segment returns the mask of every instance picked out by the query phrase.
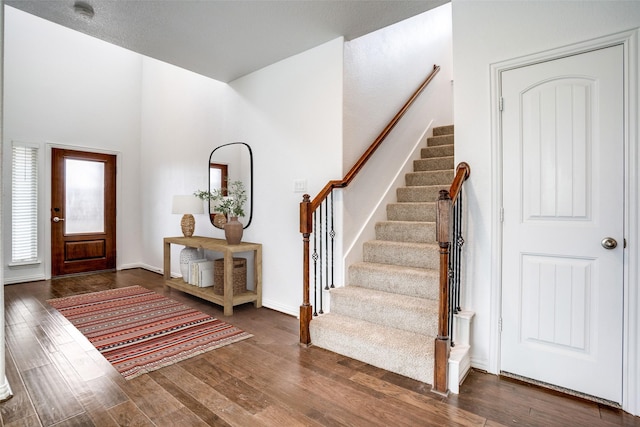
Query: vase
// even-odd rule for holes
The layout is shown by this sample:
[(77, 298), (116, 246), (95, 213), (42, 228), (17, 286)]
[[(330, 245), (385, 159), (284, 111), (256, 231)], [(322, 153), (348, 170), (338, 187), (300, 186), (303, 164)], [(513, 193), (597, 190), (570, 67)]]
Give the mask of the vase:
[(180, 253), (180, 269), (182, 276), (183, 280), (188, 283), (189, 281), (189, 262), (199, 258), (199, 251), (197, 248), (189, 247), (184, 247)]
[(228, 221), (224, 225), (225, 236), (226, 240), (229, 245), (236, 245), (240, 243), (243, 235), (243, 224), (238, 221), (238, 217), (230, 217)]

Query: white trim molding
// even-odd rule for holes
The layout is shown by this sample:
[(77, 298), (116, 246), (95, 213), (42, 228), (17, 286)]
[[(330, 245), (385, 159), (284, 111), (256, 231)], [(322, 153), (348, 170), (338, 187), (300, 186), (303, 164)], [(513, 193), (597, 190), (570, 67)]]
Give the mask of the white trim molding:
[(621, 44), (624, 50), (625, 118), (624, 140), (625, 158), (625, 235), (626, 245), (624, 267), (623, 376), (622, 409), (634, 415), (640, 415), (640, 290), (638, 286), (640, 275), (638, 267), (640, 260), (640, 199), (638, 195), (640, 188), (640, 146), (638, 124), (640, 120), (638, 84), (639, 74), (638, 60), (640, 56), (638, 39), (640, 28), (638, 28), (591, 40), (496, 63), (490, 65), (492, 174), (492, 222), (491, 243), (492, 259), (491, 272), (490, 321), (491, 323), (488, 371), (497, 375), (500, 371), (500, 330), (502, 278), (502, 234), (501, 211), (503, 204), (502, 183), (503, 163), (500, 104), (502, 73), (512, 69)]

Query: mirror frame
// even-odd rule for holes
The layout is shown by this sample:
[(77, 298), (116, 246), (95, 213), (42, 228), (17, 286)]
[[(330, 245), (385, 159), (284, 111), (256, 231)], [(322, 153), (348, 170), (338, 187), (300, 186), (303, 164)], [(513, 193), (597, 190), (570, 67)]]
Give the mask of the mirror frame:
[[(248, 201), (250, 205), (249, 213), (248, 218), (248, 222), (243, 227), (244, 229), (248, 228), (252, 221), (253, 215), (253, 156), (251, 147), (247, 143), (241, 142), (233, 142), (225, 144), (216, 147), (211, 153), (209, 159), (207, 168), (208, 170), (209, 184), (208, 182), (209, 192), (213, 191), (211, 190), (211, 179), (210, 175), (211, 171), (211, 163), (218, 163), (213, 161), (212, 161), (214, 153), (219, 149), (227, 146), (234, 145), (243, 145), (247, 148), (249, 155), (250, 178), (249, 183), (248, 189), (249, 193)], [(216, 225), (215, 226), (212, 216), (215, 212), (212, 212), (209, 203), (209, 215), (211, 224), (216, 228), (223, 228)]]

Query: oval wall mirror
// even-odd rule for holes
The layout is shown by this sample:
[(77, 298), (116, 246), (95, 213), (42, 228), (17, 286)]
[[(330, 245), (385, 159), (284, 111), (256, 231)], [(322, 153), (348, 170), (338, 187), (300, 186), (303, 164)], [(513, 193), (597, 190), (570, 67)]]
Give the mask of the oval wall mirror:
[[(243, 208), (245, 215), (237, 218), (246, 229), (251, 223), (253, 212), (253, 160), (252, 151), (249, 145), (243, 142), (234, 142), (219, 146), (212, 151), (209, 160), (209, 193), (222, 190), (224, 196), (228, 195), (225, 189), (229, 188), (233, 189), (236, 182), (240, 181), (245, 188), (247, 199)], [(212, 201), (209, 204), (209, 214), (212, 225), (217, 228), (223, 228), (226, 221), (223, 215), (215, 211), (218, 202)]]

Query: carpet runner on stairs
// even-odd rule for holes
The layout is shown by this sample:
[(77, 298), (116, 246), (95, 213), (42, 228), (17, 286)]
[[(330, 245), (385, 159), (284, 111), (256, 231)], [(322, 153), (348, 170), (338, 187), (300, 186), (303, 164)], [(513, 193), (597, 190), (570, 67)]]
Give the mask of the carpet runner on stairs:
[(437, 333), (439, 252), (435, 237), (435, 202), (441, 189), (448, 189), (454, 176), (454, 148), (453, 125), (434, 128), (432, 137), (428, 138), (426, 148), (421, 149), (421, 159), (414, 161), (413, 172), (405, 175), (405, 186), (397, 189), (397, 202), (387, 205), (387, 220), (376, 224), (376, 239), (365, 243), (363, 250), (363, 261), (348, 267), (347, 286), (331, 290), (331, 305), (329, 313), (316, 317), (310, 323), (311, 340), (314, 345), (426, 383), (433, 382), (433, 343)]

